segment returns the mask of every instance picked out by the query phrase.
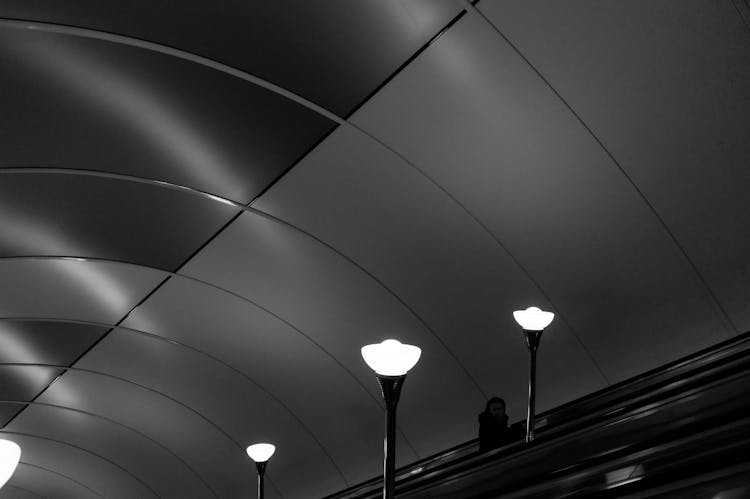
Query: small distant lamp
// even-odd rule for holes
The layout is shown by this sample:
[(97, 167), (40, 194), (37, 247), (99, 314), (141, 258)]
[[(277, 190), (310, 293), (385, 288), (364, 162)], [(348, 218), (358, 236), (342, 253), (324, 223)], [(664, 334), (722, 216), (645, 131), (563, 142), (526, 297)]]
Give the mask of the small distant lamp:
[(248, 446), (247, 453), (255, 463), (258, 475), (258, 499), (264, 499), (264, 475), (266, 466), (268, 461), (275, 452), (275, 446), (268, 443), (259, 443)]
[(536, 352), (539, 345), (541, 336), (545, 328), (551, 323), (554, 318), (554, 313), (543, 311), (536, 307), (530, 307), (525, 310), (515, 311), (513, 313), (516, 322), (522, 327), (527, 346), (530, 354), (529, 375), (529, 389), (528, 402), (527, 421), (526, 442), (534, 441), (535, 394), (536, 376)]
[(0, 439), (0, 487), (1, 489), (13, 474), (19, 462), (21, 454), (21, 449), (16, 443), (9, 440)]
[(395, 491), (395, 475), (396, 409), (400, 394), (407, 372), (417, 364), (421, 354), (421, 349), (412, 345), (403, 344), (396, 340), (390, 339), (378, 344), (373, 344), (362, 347), (361, 352), (363, 358), (369, 367), (375, 372), (380, 385), (386, 409), (385, 418), (383, 499), (393, 499)]

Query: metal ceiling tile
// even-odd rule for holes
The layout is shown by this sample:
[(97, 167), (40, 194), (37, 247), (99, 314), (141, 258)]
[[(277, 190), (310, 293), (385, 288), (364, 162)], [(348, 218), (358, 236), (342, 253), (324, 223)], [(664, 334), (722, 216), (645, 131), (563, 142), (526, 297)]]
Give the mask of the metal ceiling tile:
[(0, 84), (0, 101), (4, 118), (0, 123), (0, 167), (68, 168), (110, 172), (173, 183), (247, 203), (290, 166), (334, 125), (330, 120), (284, 97), (236, 77), (192, 62), (141, 48), (89, 38), (10, 26), (0, 21), (0, 64), (4, 76)]
[(750, 252), (750, 205), (745, 199), (750, 188), (750, 56), (747, 26), (734, 2), (690, 1), (647, 2), (585, 1), (572, 5), (543, 1), (482, 2), (479, 7), (523, 50), (594, 130), (649, 200), (698, 268), (740, 331), (750, 329), (750, 262), (747, 257)]
[[(5, 429), (17, 433), (27, 433), (50, 438), (81, 447), (116, 462), (136, 475), (141, 477), (155, 489), (161, 497), (181, 497), (217, 499), (201, 481), (176, 455), (170, 453), (170, 449), (161, 446), (139, 433), (137, 429), (124, 427), (116, 422), (106, 420), (96, 416), (62, 408), (40, 405), (33, 405), (26, 410)], [(150, 408), (139, 406), (130, 409), (149, 412)], [(50, 497), (59, 497), (53, 493)]]
[[(377, 474), (381, 466), (379, 436), (383, 427), (378, 399), (302, 330), (297, 329), (251, 302), (215, 288), (185, 279), (171, 279), (132, 314), (122, 325), (150, 332), (204, 352), (203, 357), (187, 349), (141, 337), (126, 330), (119, 330), (83, 359), (80, 364), (120, 373), (130, 379), (141, 379), (146, 385), (162, 387), (169, 393), (180, 393), (180, 400), (191, 400), (190, 405), (210, 415), (242, 443), (268, 439), (276, 444), (280, 455), (274, 457), (273, 467), (279, 477), (293, 477), (278, 484), (285, 495), (325, 495), (346, 487), (343, 479), (352, 484)], [(158, 363), (161, 355), (171, 360), (165, 365), (181, 364), (194, 365), (194, 369), (176, 379)], [(290, 448), (296, 449), (293, 456), (281, 452)], [(192, 375), (201, 378), (191, 382)], [(186, 389), (195, 386), (193, 394)]]
[[(487, 394), (500, 394), (505, 398), (512, 421), (524, 418), (526, 387), (513, 373), (526, 373), (526, 347), (510, 312), (534, 304), (545, 305), (546, 299), (505, 251), (441, 191), (401, 160), (371, 140), (350, 130), (340, 129), (335, 133), (281, 182), (258, 201), (256, 207), (301, 227), (340, 249), (379, 278), (414, 309), (449, 347)], [(556, 323), (545, 342), (554, 342), (556, 351), (567, 360), (563, 363), (541, 363), (540, 377), (545, 380), (539, 402), (546, 409), (603, 386), (603, 381), (593, 365), (564, 324)], [(474, 412), (482, 410), (480, 400)]]
[(109, 499), (157, 498), (161, 497), (152, 488), (139, 477), (120, 466), (115, 462), (92, 453), (84, 449), (45, 438), (32, 435), (21, 435), (2, 432), (0, 436), (15, 442), (22, 448), (22, 460), (58, 472), (90, 487)]
[(161, 272), (127, 265), (77, 260), (42, 260), (32, 259), (6, 260), (0, 259), (0, 281), (14, 284), (0, 287), (0, 318), (59, 318), (97, 321), (108, 324), (115, 324), (159, 283), (165, 278)]
[(175, 270), (198, 248), (238, 212), (231, 206), (167, 189), (117, 180), (56, 174), (0, 174), (0, 257), (12, 256), (45, 255), (100, 258), (127, 262), (169, 270)]
[[(421, 346), (424, 353), (418, 369), (411, 375), (401, 407), (400, 425), (416, 454), (409, 453), (409, 447), (402, 447), (399, 456), (406, 462), (466, 440), (475, 434), (475, 409), (484, 403), (481, 393), (472, 384), (470, 379), (440, 343), (408, 309), (374, 279), (352, 263), (312, 238), (288, 227), (254, 214), (244, 214), (203, 250), (181, 272), (209, 281), (253, 300), (295, 326), (324, 349), (379, 400), (380, 394), (375, 377), (361, 358), (360, 347), (392, 336)], [(425, 421), (423, 407), (442, 407)], [(365, 417), (363, 409), (349, 413), (354, 420)], [(299, 377), (310, 376), (310, 371), (292, 368)], [(373, 441), (380, 440), (380, 432), (372, 436)], [(443, 404), (446, 399), (453, 403)]]
[(543, 288), (612, 382), (624, 379), (722, 340), (730, 334), (719, 319), (708, 295), (647, 206), (601, 148), (541, 80), (501, 38), (477, 16), (465, 16), (353, 117), (354, 121), (404, 155), (453, 196), (498, 238)]
[[(347, 113), (422, 45), (444, 27), (461, 8), (454, 0), (361, 0), (355, 3), (345, 0), (316, 3), (281, 0), (270, 2), (225, 2), (220, 6), (194, 1), (166, 4), (140, 0), (103, 5), (95, 1), (85, 1), (63, 8), (55, 1), (29, 2), (5, 1), (0, 8), (0, 16), (79, 26), (130, 36), (189, 51), (250, 72), (302, 95), (340, 114)], [(222, 29), (206, 29), (206, 26), (220, 26)]]

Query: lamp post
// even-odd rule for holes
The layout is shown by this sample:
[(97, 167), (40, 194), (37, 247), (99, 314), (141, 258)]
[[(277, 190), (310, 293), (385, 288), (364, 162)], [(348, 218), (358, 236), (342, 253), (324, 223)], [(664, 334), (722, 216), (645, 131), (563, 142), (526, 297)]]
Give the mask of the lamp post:
[(19, 462), (21, 454), (21, 449), (16, 443), (9, 440), (0, 439), (0, 487), (1, 489), (13, 474)]
[(395, 487), (395, 456), (396, 434), (396, 409), (400, 394), (407, 372), (417, 364), (421, 354), (421, 349), (415, 346), (403, 344), (396, 340), (390, 339), (378, 344), (373, 344), (362, 347), (361, 352), (363, 358), (369, 367), (375, 371), (382, 393), (385, 404), (384, 473), (383, 499), (393, 499)]
[(268, 443), (257, 443), (247, 447), (247, 453), (255, 463), (258, 475), (258, 499), (264, 499), (264, 475), (267, 462), (275, 452), (275, 446)]
[(516, 321), (522, 328), (526, 343), (530, 354), (529, 373), (529, 386), (526, 439), (527, 443), (534, 440), (535, 395), (536, 375), (536, 353), (543, 331), (552, 321), (555, 313), (543, 311), (536, 307), (530, 307), (525, 310), (514, 311), (513, 314)]

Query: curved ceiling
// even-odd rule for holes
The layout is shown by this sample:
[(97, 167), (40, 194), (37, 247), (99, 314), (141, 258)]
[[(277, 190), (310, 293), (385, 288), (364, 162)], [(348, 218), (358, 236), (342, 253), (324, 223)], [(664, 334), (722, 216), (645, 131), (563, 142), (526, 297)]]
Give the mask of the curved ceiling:
[(398, 461), (405, 464), (475, 437), (476, 416), (489, 395), (504, 395), (512, 421), (524, 418), (527, 357), (510, 311), (536, 303), (558, 314), (540, 349), (538, 409), (549, 409), (750, 329), (750, 167), (750, 9), (744, 0), (709, 1), (607, 2), (385, 0), (309, 2), (107, 3), (81, 0), (75, 3), (0, 1), (0, 281), (0, 433), (23, 446), (22, 461), (0, 498), (231, 498), (252, 496), (256, 475), (243, 447), (264, 439), (278, 446), (268, 470), (268, 497), (288, 499), (324, 496), (376, 475), (381, 471), (382, 404), (375, 379), (358, 354), (360, 346), (392, 336), (423, 347), (423, 358), (409, 377), (399, 408)]

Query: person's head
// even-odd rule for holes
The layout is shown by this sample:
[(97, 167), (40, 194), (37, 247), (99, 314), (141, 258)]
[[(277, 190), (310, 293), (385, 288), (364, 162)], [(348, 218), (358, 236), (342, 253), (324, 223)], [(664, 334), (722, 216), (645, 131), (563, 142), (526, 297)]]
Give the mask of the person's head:
[(503, 421), (507, 420), (506, 409), (506, 405), (504, 399), (497, 397), (491, 397), (487, 402), (485, 411), (490, 414), (495, 420), (499, 421)]

